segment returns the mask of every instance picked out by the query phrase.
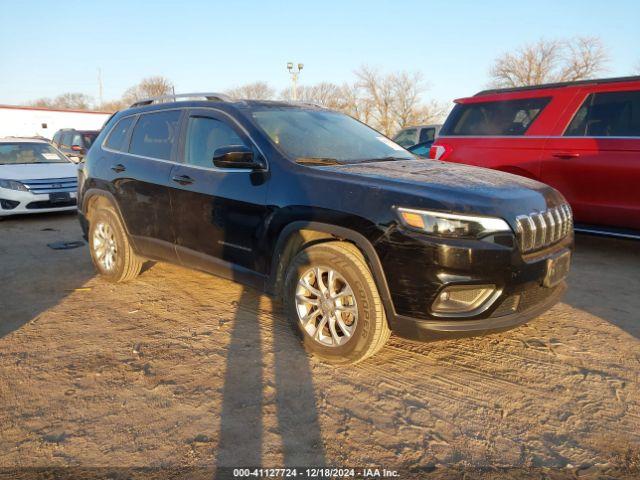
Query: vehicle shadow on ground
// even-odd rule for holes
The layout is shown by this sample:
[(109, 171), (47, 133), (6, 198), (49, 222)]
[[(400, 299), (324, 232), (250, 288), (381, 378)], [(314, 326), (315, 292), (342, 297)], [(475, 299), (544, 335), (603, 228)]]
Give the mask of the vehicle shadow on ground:
[[(576, 245), (569, 282), (570, 287), (563, 301), (572, 306), (588, 312), (607, 321), (640, 339), (640, 277), (640, 242), (632, 240), (618, 239), (576, 234)], [(618, 289), (611, 288), (614, 285), (620, 285)]]
[[(48, 243), (82, 240), (82, 234), (74, 212), (55, 214), (40, 214), (11, 217), (0, 221), (0, 339), (37, 318), (39, 314), (61, 302), (64, 298), (85, 285), (95, 274), (89, 258), (87, 245), (67, 250), (54, 250), (48, 247)], [(20, 242), (16, 243), (15, 238), (20, 238)]]
[(282, 329), (278, 318), (283, 317), (279, 313), (273, 323), (274, 385), (266, 383), (265, 360), (265, 349), (261, 337), (260, 292), (244, 286), (238, 302), (227, 356), (220, 425), (219, 441), (216, 453), (216, 478), (232, 478), (230, 467), (261, 466), (265, 447), (263, 413), (274, 403), (278, 421), (276, 434), (281, 438), (283, 464), (278, 467), (288, 467), (305, 465), (325, 466), (325, 456), (316, 403), (310, 361), (299, 340), (293, 333)]

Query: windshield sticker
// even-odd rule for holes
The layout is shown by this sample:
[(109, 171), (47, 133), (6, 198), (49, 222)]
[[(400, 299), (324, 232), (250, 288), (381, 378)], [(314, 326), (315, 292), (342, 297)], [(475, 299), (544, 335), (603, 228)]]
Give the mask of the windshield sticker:
[(58, 160), (60, 159), (58, 155), (54, 153), (42, 153), (42, 155), (45, 159), (50, 160)]
[(376, 138), (380, 141), (393, 149), (397, 151), (404, 151), (404, 148), (400, 146), (394, 142), (382, 136), (377, 136)]

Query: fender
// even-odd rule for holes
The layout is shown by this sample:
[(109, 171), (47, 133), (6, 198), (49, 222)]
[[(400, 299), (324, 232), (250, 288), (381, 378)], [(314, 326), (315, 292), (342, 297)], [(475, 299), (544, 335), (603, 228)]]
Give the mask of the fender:
[(83, 193), (81, 208), (79, 208), (79, 213), (81, 216), (86, 218), (86, 210), (89, 200), (97, 196), (101, 196), (107, 198), (113, 207), (114, 207), (119, 218), (126, 231), (127, 235), (129, 232), (126, 222), (123, 221), (124, 217), (123, 217), (118, 203), (113, 195), (108, 191), (97, 188), (90, 188)]
[(341, 240), (346, 240), (351, 242), (359, 248), (365, 258), (372, 273), (383, 303), (388, 320), (391, 322), (396, 316), (389, 289), (380, 260), (373, 245), (365, 236), (354, 230), (348, 228), (320, 222), (308, 221), (294, 221), (286, 226), (279, 235), (273, 255), (272, 265), (277, 267), (271, 269), (266, 288), (268, 292), (277, 295), (282, 286), (283, 268), (278, 268), (288, 240), (294, 232), (302, 230), (311, 230), (324, 233)]

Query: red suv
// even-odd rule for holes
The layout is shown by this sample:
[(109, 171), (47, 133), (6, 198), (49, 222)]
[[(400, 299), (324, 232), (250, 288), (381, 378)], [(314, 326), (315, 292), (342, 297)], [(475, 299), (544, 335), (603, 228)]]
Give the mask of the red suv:
[(459, 99), (430, 150), (429, 158), (491, 168), (517, 174), (544, 182), (561, 191), (573, 208), (577, 231), (596, 231), (635, 236), (640, 233), (626, 230), (640, 230), (640, 76), (483, 91), (472, 97)]

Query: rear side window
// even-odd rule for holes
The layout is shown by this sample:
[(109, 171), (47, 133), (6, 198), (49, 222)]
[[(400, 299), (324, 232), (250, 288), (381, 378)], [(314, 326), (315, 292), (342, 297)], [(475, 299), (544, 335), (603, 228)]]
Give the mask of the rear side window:
[(105, 146), (113, 150), (120, 151), (125, 151), (126, 149), (124, 145), (123, 145), (130, 127), (135, 117), (131, 116), (132, 117), (127, 117), (120, 120), (111, 131), (107, 140)]
[(420, 132), (420, 137), (418, 143), (422, 143), (430, 141), (433, 141), (435, 137), (435, 128), (423, 128)]
[(536, 98), (477, 103), (459, 104), (454, 108), (442, 129), (441, 135), (500, 136), (523, 135), (540, 113), (550, 101), (550, 97)]
[(623, 136), (640, 137), (640, 91), (625, 91), (621, 92), (611, 92), (597, 93), (589, 95), (575, 115), (565, 132), (564, 136)]
[(59, 144), (60, 142), (61, 133), (59, 132), (58, 132), (54, 135), (53, 139), (53, 143), (55, 144)]
[(73, 135), (72, 133), (71, 133), (65, 133), (62, 135), (62, 139), (61, 142), (63, 146), (69, 147), (73, 144), (71, 143)]
[(164, 160), (169, 160), (171, 156), (171, 152), (176, 139), (179, 120), (181, 113), (179, 110), (171, 110), (145, 114), (140, 116), (134, 128), (129, 149), (129, 153)]

